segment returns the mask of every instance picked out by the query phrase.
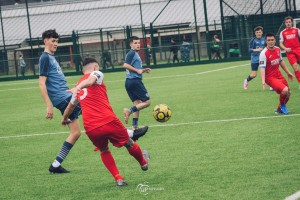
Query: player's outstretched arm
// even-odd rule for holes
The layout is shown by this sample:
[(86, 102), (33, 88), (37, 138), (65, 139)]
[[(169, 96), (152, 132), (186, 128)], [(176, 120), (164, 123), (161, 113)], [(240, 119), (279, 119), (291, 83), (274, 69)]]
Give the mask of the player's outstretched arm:
[(46, 119), (52, 119), (53, 117), (53, 113), (52, 104), (50, 99), (48, 95), (46, 84), (47, 77), (45, 76), (39, 76), (39, 87), (44, 101), (46, 105)]
[(260, 68), (261, 73), (259, 74), (261, 74), (262, 86), (263, 90), (265, 90), (265, 84), (266, 86), (265, 79), (265, 68), (260, 67), (262, 68)]

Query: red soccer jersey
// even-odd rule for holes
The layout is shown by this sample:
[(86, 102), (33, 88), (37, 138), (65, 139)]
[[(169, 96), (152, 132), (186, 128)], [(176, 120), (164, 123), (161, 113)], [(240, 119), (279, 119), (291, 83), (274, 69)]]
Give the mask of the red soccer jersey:
[(82, 109), (82, 115), (83, 119), (84, 127), (87, 132), (104, 125), (112, 121), (117, 118), (109, 102), (106, 90), (106, 86), (104, 85), (103, 78), (104, 76), (102, 72), (98, 71), (95, 71), (90, 74), (86, 74), (78, 81), (77, 85), (88, 78), (90, 76), (94, 76), (98, 79), (95, 84), (87, 88), (81, 90), (77, 97)]
[(300, 47), (300, 43), (299, 40), (300, 36), (300, 32), (298, 28), (292, 27), (289, 29), (284, 29), (280, 34), (280, 41), (285, 43), (283, 44), (288, 48), (295, 48)]
[(267, 47), (260, 53), (259, 64), (261, 68), (265, 68), (265, 76), (266, 80), (267, 80), (272, 77), (277, 77), (281, 76), (281, 73), (279, 69), (280, 61), (281, 63), (282, 59), (280, 48), (275, 46), (273, 50), (268, 49)]

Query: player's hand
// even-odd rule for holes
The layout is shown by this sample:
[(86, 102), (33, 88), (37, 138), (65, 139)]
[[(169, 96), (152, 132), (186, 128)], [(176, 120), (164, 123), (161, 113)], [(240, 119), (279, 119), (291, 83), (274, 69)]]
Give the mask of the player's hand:
[(286, 52), (291, 52), (292, 51), (291, 48), (286, 48)]
[(77, 87), (75, 87), (69, 90), (66, 90), (66, 92), (71, 92), (72, 93), (74, 98), (77, 98), (77, 94), (81, 93), (80, 92), (80, 89)]
[(65, 126), (72, 122), (70, 119), (66, 118), (63, 117), (61, 121), (61, 124)]
[(262, 84), (262, 89), (265, 90), (266, 88), (266, 84), (264, 84), (266, 83)]
[(288, 75), (289, 80), (293, 81), (294, 79), (294, 75), (290, 73)]
[(144, 72), (149, 73), (151, 72), (151, 68), (146, 68), (145, 67)]
[(137, 72), (137, 74), (142, 74), (143, 73), (143, 69), (139, 69), (135, 72)]
[(46, 111), (46, 119), (51, 119), (49, 120), (53, 119), (53, 111), (52, 106), (47, 106)]
[(264, 49), (262, 48), (258, 48), (257, 51), (260, 52)]

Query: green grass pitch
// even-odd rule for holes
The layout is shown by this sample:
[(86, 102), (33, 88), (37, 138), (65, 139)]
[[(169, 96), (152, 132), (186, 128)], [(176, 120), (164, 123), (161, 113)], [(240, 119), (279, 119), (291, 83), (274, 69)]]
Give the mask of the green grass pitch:
[[(292, 94), (287, 107), (291, 113), (287, 116), (273, 114), (278, 102), (278, 95), (274, 92), (262, 90), (259, 76), (250, 83), (248, 90), (244, 90), (242, 85), (250, 70), (249, 61), (156, 69), (152, 69), (151, 74), (144, 74), (144, 83), (150, 94), (153, 105), (141, 111), (139, 124), (150, 126), (149, 133), (137, 141), (142, 149), (146, 149), (151, 153), (150, 167), (147, 172), (143, 172), (137, 163), (124, 148), (118, 149), (111, 146), (111, 150), (121, 173), (128, 183), (128, 187), (116, 188), (113, 179), (102, 163), (98, 152), (93, 152), (93, 146), (84, 133), (84, 132), (62, 165), (73, 172), (69, 174), (59, 175), (50, 175), (48, 169), (68, 134), (68, 128), (60, 125), (61, 114), (55, 109), (54, 120), (45, 120), (45, 106), (38, 88), (37, 80), (29, 80), (0, 83), (0, 150), (1, 154), (0, 199), (148, 199), (231, 199), (243, 199), (280, 200), (300, 190), (300, 133), (299, 129), (300, 111), (300, 94), (297, 81), (289, 82)], [(124, 88), (125, 72), (105, 73), (105, 82), (111, 104), (119, 118), (123, 121), (122, 109), (132, 105)], [(166, 103), (173, 109), (173, 115), (167, 123), (156, 122), (152, 115), (152, 108), (158, 103)], [(68, 85), (73, 86), (80, 77), (67, 77)]]

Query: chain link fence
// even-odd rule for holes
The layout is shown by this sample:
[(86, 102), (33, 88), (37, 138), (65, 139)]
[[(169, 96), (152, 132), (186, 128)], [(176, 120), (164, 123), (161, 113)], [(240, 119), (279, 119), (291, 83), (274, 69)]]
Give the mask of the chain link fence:
[[(140, 37), (142, 49), (139, 53), (143, 61), (144, 65), (151, 66), (178, 65), (185, 65), (189, 63), (216, 62), (215, 58), (221, 61), (232, 59), (249, 59), (248, 43), (253, 34), (253, 28), (257, 26), (264, 26), (264, 32), (272, 32), (278, 35), (280, 31), (284, 28), (282, 22), (285, 16), (289, 15), (297, 18), (299, 12), (296, 6), (300, 4), (300, 0), (255, 0), (251, 1), (241, 0), (124, 0), (80, 0), (60, 0), (50, 1), (30, 0), (14, 1), (2, 0), (0, 6), (1, 29), (0, 34), (0, 80), (6, 78), (21, 79), (19, 58), (22, 54), (26, 64), (25, 76), (29, 78), (38, 76), (38, 63), (39, 57), (44, 50), (43, 42), (41, 38), (42, 32), (49, 29), (56, 29), (60, 36), (59, 47), (55, 55), (57, 60), (65, 73), (81, 73), (82, 61), (85, 57), (93, 57), (98, 60), (104, 71), (112, 71), (121, 70), (127, 52), (130, 48), (129, 43), (130, 36), (135, 35)], [(219, 38), (220, 42), (216, 45), (213, 41), (214, 36)]]

